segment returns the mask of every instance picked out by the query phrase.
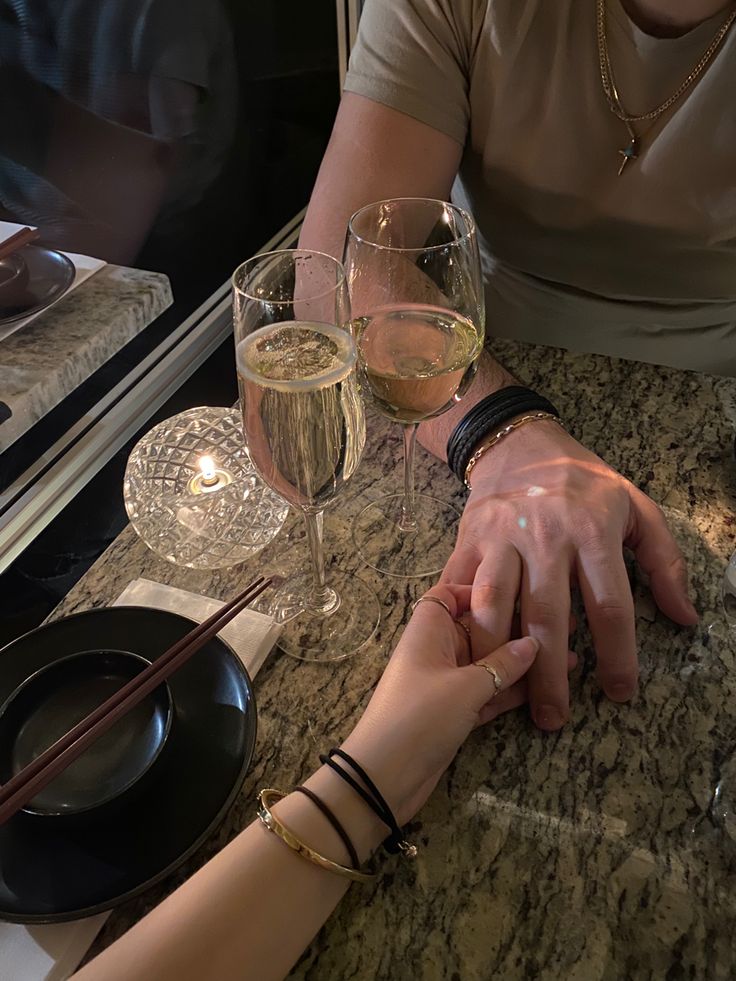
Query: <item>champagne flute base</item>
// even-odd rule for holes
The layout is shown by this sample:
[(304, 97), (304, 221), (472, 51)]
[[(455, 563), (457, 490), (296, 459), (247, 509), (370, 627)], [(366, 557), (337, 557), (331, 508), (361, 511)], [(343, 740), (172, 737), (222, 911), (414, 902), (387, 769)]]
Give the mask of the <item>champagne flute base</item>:
[(358, 577), (331, 573), (329, 585), (339, 598), (337, 604), (326, 614), (310, 610), (304, 603), (312, 587), (312, 575), (307, 571), (285, 578), (270, 598), (268, 609), (260, 607), (284, 627), (278, 641), (279, 648), (287, 654), (300, 660), (312, 662), (334, 662), (344, 660), (360, 653), (376, 634), (380, 621), (380, 603), (374, 591)]
[(364, 508), (354, 521), (352, 532), (353, 540), (364, 562), (379, 573), (398, 578), (419, 578), (440, 575), (454, 548), (461, 513), (451, 504), (428, 495), (417, 494), (415, 498), (416, 514), (416, 528), (410, 531), (401, 530), (403, 494), (383, 497)]

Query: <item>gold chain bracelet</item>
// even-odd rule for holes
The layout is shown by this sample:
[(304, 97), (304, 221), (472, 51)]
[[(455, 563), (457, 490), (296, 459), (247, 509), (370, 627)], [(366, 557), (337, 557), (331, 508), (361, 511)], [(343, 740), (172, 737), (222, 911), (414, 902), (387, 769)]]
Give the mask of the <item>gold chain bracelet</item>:
[(485, 453), (513, 431), (530, 422), (535, 421), (551, 420), (564, 427), (559, 417), (548, 412), (540, 411), (523, 415), (513, 420), (480, 445), (469, 460), (465, 470), (464, 481), (467, 488), (472, 490), (470, 479), (473, 470)]
[(258, 793), (257, 797), (259, 805), (257, 816), (267, 830), (278, 837), (291, 849), (303, 858), (328, 871), (343, 877), (363, 883), (371, 882), (378, 878), (377, 874), (371, 873), (366, 873), (339, 864), (320, 854), (302, 841), (273, 814), (270, 809), (274, 803), (286, 796), (284, 792), (271, 788), (265, 788)]

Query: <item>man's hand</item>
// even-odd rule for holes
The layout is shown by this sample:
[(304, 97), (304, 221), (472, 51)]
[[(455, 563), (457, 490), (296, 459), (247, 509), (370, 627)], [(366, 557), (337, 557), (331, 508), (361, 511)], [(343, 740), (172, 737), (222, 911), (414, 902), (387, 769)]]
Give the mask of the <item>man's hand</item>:
[(688, 597), (686, 565), (659, 508), (645, 495), (552, 422), (532, 422), (507, 436), (480, 459), (472, 474), (472, 490), (462, 518), (456, 547), (443, 572), (442, 581), (472, 585), (471, 624), (474, 652), (493, 650), (509, 640), (516, 601), (520, 599), (521, 631), (540, 641), (540, 653), (528, 675), (529, 697), (533, 719), (542, 730), (558, 730), (567, 719), (569, 708), (567, 661), (571, 582), (579, 584), (595, 646), (600, 683), (608, 696), (618, 702), (631, 698), (636, 690), (638, 674), (633, 601), (622, 553), (623, 544), (633, 549), (640, 567), (649, 574), (652, 592), (661, 611), (679, 624), (692, 625), (698, 616)]

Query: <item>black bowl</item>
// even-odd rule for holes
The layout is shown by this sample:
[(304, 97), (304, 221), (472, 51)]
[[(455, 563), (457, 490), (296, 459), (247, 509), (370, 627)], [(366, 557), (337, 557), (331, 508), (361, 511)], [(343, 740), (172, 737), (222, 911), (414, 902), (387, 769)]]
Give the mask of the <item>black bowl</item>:
[[(126, 651), (94, 650), (69, 655), (37, 671), (12, 692), (0, 709), (0, 782), (4, 782), (20, 770), (151, 663), (146, 658)], [(162, 683), (102, 736), (34, 797), (23, 809), (26, 813), (41, 817), (78, 818), (108, 810), (133, 791), (147, 777), (163, 750), (171, 728), (174, 712), (169, 685)]]
[(0, 298), (2, 294), (1, 291), (16, 290), (26, 289), (29, 277), (27, 265), (21, 255), (14, 253), (0, 260)]
[(67, 256), (54, 250), (34, 245), (27, 245), (0, 264), (0, 324), (9, 324), (41, 311), (63, 295), (73, 283), (76, 271), (73, 263)]

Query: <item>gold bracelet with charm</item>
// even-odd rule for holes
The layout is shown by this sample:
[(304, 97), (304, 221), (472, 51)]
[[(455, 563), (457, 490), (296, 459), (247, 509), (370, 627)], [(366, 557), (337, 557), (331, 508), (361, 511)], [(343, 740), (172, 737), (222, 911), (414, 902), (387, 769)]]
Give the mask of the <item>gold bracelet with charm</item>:
[(498, 443), (502, 439), (513, 431), (530, 422), (548, 420), (554, 421), (564, 429), (563, 425), (559, 417), (548, 412), (540, 411), (523, 415), (513, 420), (482, 443), (469, 460), (465, 470), (464, 481), (467, 488), (472, 490), (470, 479), (473, 470), (485, 453)]
[(363, 883), (371, 882), (377, 879), (378, 875), (374, 873), (367, 873), (341, 865), (322, 855), (301, 840), (274, 815), (270, 809), (274, 803), (286, 796), (284, 792), (271, 788), (265, 788), (258, 793), (257, 797), (259, 805), (257, 813), (259, 819), (266, 829), (280, 839), (291, 849), (303, 858), (320, 867), (339, 876)]

